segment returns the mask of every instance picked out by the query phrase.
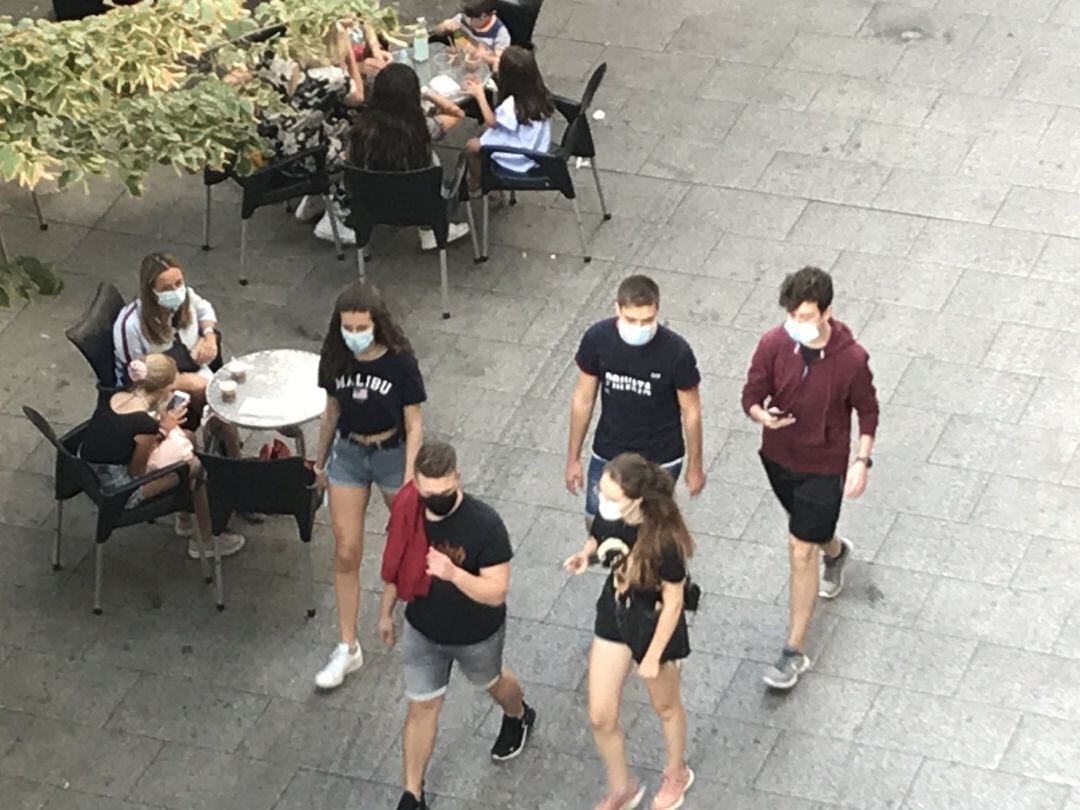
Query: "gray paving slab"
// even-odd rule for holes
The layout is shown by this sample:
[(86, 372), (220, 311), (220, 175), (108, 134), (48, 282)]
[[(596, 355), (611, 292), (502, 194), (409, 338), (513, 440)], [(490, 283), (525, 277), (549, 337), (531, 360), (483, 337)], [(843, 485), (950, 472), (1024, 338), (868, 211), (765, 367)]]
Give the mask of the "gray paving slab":
[(923, 693), (887, 687), (878, 694), (857, 735), (858, 741), (890, 748), (978, 766), (993, 766), (1001, 761), (1020, 718), (1019, 713), (954, 699), (927, 695)]
[(928, 759), (923, 762), (902, 807), (906, 809), (930, 810), (991, 808), (1003, 810), (1030, 810), (1059, 807), (1067, 792), (1066, 787), (996, 772), (983, 768)]
[(920, 764), (920, 757), (840, 740), (825, 739), (795, 732), (784, 731), (755, 783), (761, 789), (822, 801), (836, 802), (841, 805), (874, 808), (896, 807), (905, 795)]
[(1080, 776), (1073, 765), (1080, 754), (1080, 746), (1074, 732), (1075, 723), (1033, 714), (1024, 714), (1001, 764), (1002, 771), (1031, 777), (1052, 783), (1080, 786)]

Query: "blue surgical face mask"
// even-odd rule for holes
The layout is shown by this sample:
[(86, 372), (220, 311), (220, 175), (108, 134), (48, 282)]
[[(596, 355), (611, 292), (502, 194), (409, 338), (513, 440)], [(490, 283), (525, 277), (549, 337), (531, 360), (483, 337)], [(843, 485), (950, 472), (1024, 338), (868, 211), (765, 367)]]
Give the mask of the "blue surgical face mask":
[(348, 349), (354, 354), (359, 354), (363, 352), (371, 345), (374, 340), (374, 330), (370, 329), (358, 332), (352, 332), (342, 328), (341, 333), (344, 342)]
[(641, 346), (647, 344), (654, 336), (657, 330), (657, 323), (655, 322), (648, 324), (633, 324), (626, 322), (620, 317), (617, 321), (618, 332), (623, 341), (632, 346)]
[(186, 286), (182, 285), (176, 289), (161, 291), (155, 291), (155, 295), (158, 302), (163, 308), (173, 311), (179, 309), (186, 299), (187, 295), (187, 291)]
[(798, 322), (789, 317), (785, 322), (784, 327), (787, 334), (796, 342), (803, 345), (807, 345), (818, 339), (820, 335), (820, 329), (816, 324), (807, 322)]

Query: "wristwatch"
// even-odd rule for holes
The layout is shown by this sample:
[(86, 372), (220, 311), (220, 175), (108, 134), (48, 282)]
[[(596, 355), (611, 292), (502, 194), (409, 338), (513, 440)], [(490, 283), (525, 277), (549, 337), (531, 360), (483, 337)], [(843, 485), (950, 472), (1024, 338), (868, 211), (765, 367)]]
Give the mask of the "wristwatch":
[(860, 456), (855, 459), (855, 462), (861, 462), (865, 465), (868, 470), (872, 468), (873, 464), (873, 459), (869, 456)]

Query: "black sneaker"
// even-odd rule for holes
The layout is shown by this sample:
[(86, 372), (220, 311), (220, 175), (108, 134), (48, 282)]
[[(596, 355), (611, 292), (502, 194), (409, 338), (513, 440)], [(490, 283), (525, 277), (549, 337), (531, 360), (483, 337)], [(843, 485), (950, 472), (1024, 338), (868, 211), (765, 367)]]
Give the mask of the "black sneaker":
[(425, 797), (422, 790), (419, 799), (413, 794), (404, 790), (396, 810), (428, 810)]
[(529, 733), (536, 720), (536, 712), (525, 703), (522, 718), (514, 718), (504, 713), (500, 733), (491, 750), (492, 759), (498, 762), (508, 761), (518, 756), (523, 749), (527, 741)]

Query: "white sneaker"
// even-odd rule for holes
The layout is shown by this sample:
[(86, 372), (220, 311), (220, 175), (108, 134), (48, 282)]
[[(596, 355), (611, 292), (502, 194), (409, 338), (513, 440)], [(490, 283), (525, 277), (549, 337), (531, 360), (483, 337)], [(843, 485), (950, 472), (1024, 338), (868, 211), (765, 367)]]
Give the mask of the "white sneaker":
[[(225, 533), (217, 536), (219, 553), (222, 558), (236, 554), (244, 547), (246, 540), (242, 535), (234, 533)], [(188, 543), (188, 554), (190, 558), (196, 560), (200, 558), (198, 538), (193, 536)], [(207, 559), (213, 559), (213, 546), (209, 545), (206, 550)]]
[(176, 513), (174, 520), (174, 532), (179, 537), (192, 537), (195, 533), (195, 526), (190, 513), (182, 513)]
[(295, 210), (294, 215), (296, 219), (305, 222), (311, 221), (324, 212), (324, 205), (321, 197), (314, 195), (305, 195)]
[(345, 676), (361, 668), (363, 664), (363, 653), (358, 643), (354, 652), (344, 643), (339, 643), (332, 652), (327, 663), (316, 675), (315, 682), (318, 688), (326, 690), (337, 688), (343, 683)]
[[(318, 238), (332, 243), (334, 239), (329, 213), (324, 213), (322, 217), (316, 225), (314, 231), (314, 235)], [(354, 246), (356, 243), (356, 238), (354, 230), (346, 226), (340, 219), (337, 223), (338, 232), (342, 245), (349, 246)]]
[[(448, 243), (456, 241), (468, 235), (470, 231), (468, 223), (449, 223), (448, 234), (447, 239)], [(437, 247), (437, 242), (433, 230), (422, 228), (419, 231), (421, 249), (425, 251), (435, 250)]]

